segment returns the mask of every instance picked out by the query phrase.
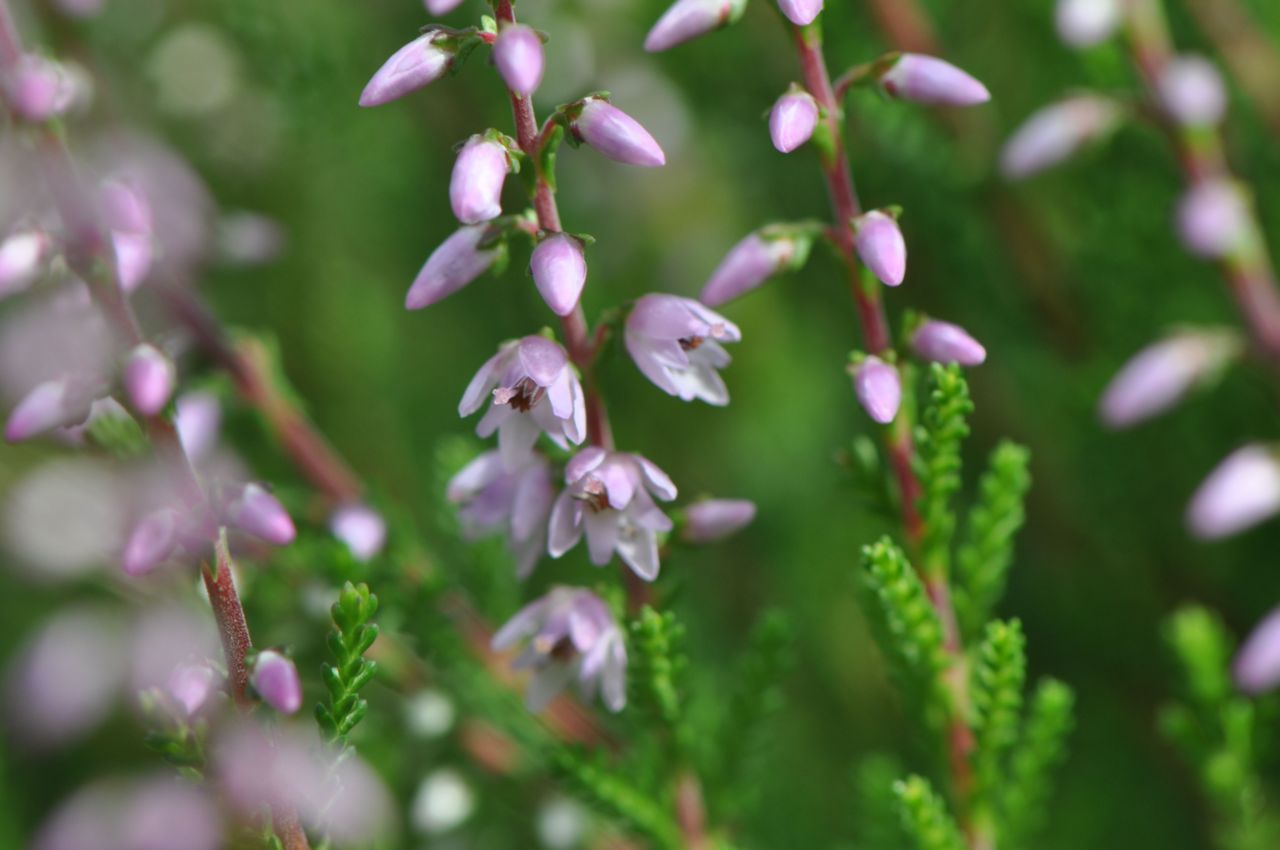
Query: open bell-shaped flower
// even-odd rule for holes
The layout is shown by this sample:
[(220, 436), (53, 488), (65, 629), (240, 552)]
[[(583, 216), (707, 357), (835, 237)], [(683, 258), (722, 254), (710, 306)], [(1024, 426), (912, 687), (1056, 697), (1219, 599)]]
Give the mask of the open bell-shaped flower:
[(861, 259), (876, 277), (888, 286), (899, 286), (905, 278), (906, 260), (906, 244), (895, 217), (879, 210), (873, 210), (859, 217), (853, 222), (856, 249)]
[(555, 493), (550, 467), (544, 456), (533, 454), (525, 465), (513, 471), (506, 467), (498, 451), (489, 451), (475, 458), (451, 479), (446, 490), (447, 499), (459, 506), (458, 515), (464, 538), (473, 540), (496, 534), (503, 534), (516, 563), (518, 577), (522, 579), (531, 574), (539, 558), (546, 550), (547, 526)]
[(893, 97), (931, 105), (970, 106), (990, 101), (990, 94), (982, 83), (964, 71), (937, 57), (911, 53), (904, 53), (879, 76), (879, 82), (886, 93)]
[(459, 405), (460, 417), (471, 416), (491, 398), (490, 408), (478, 424), (476, 431), (479, 436), (488, 437), (497, 431), (501, 456), (508, 469), (514, 470), (524, 466), (540, 432), (545, 433), (562, 448), (581, 443), (586, 435), (586, 416), (583, 390), (565, 351), (560, 345), (540, 336), (534, 335), (506, 343), (480, 369), (469, 384)]
[(686, 401), (699, 399), (711, 404), (723, 406), (729, 402), (728, 391), (718, 371), (728, 365), (731, 359), (721, 344), (740, 341), (741, 335), (737, 326), (695, 300), (667, 294), (648, 294), (637, 300), (626, 322), (625, 339), (627, 350), (642, 373), (661, 389)]
[(545, 61), (542, 41), (536, 31), (525, 25), (517, 24), (505, 27), (498, 33), (493, 48), (493, 61), (508, 88), (521, 96), (530, 96), (536, 91), (543, 77)]
[(570, 117), (569, 128), (576, 138), (595, 149), (608, 158), (620, 163), (648, 167), (665, 165), (665, 154), (649, 132), (634, 119), (602, 97), (591, 96), (565, 111)]
[(529, 669), (532, 673), (526, 694), (526, 702), (531, 711), (540, 712), (575, 679), (586, 698), (591, 698), (598, 691), (608, 710), (619, 712), (626, 704), (625, 676), (627, 657), (622, 631), (603, 600), (588, 590), (558, 586), (520, 610), (492, 638), (491, 647), (499, 652), (525, 642), (524, 649), (512, 665), (518, 669)]
[(778, 99), (771, 109), (769, 121), (771, 139), (778, 152), (790, 153), (808, 141), (813, 135), (819, 119), (819, 111), (816, 101), (808, 92), (798, 88), (793, 88)]
[(565, 233), (554, 233), (542, 240), (532, 252), (530, 263), (530, 270), (539, 293), (553, 312), (560, 316), (566, 316), (573, 312), (579, 301), (587, 276), (587, 269), (582, 242), (578, 239)]
[(454, 40), (441, 30), (431, 30), (415, 39), (394, 53), (373, 76), (360, 96), (359, 105), (363, 107), (371, 107), (385, 104), (427, 85), (443, 76), (456, 58), (457, 46)]
[(652, 581), (659, 573), (657, 533), (670, 531), (674, 524), (656, 505), (654, 497), (668, 502), (677, 496), (676, 486), (663, 471), (640, 455), (606, 450), (595, 446), (582, 450), (570, 460), (565, 469), (566, 488), (556, 499), (550, 520), (548, 549), (551, 555), (558, 558), (574, 547), (585, 532), (590, 560), (598, 567), (611, 561), (614, 550), (641, 579)]
[(485, 272), (499, 257), (503, 249), (499, 241), (488, 242), (492, 235), (488, 225), (478, 224), (461, 227), (440, 245), (429, 257), (408, 291), (405, 302), (406, 309), (413, 310), (425, 308), (457, 292)]
[(730, 24), (741, 16), (746, 6), (746, 0), (676, 0), (652, 27), (644, 42), (645, 51), (661, 52)]

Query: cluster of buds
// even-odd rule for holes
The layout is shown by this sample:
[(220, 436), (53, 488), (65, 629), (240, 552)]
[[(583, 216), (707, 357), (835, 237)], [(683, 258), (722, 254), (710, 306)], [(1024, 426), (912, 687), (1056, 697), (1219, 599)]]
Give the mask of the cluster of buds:
[[(432, 305), (475, 281), (503, 257), (511, 237), (528, 236), (534, 242), (528, 268), (537, 293), (563, 325), (564, 344), (548, 332), (505, 342), (472, 378), (458, 406), (463, 418), (485, 410), (475, 430), (482, 439), (496, 435), (498, 447), (470, 461), (447, 485), (447, 498), (457, 506), (463, 535), (470, 539), (493, 535), (505, 537), (520, 579), (530, 575), (543, 555), (560, 558), (585, 538), (590, 562), (603, 567), (615, 557), (645, 582), (657, 579), (662, 542), (676, 524), (656, 503), (676, 498), (676, 486), (663, 471), (642, 455), (613, 450), (602, 399), (587, 379), (607, 324), (592, 343), (580, 304), (588, 277), (586, 248), (591, 238), (562, 231), (554, 206), (551, 152), (564, 140), (587, 146), (615, 162), (642, 167), (664, 166), (667, 154), (643, 126), (598, 92), (561, 107), (538, 129), (530, 100), (542, 80), (546, 62), (541, 34), (515, 21), (509, 7), (499, 4), (497, 21), (462, 30), (433, 27), (394, 54), (372, 78), (360, 99), (361, 106), (383, 105), (435, 80), (476, 48), (486, 45), (515, 109), (517, 139), (492, 129), (468, 138), (459, 151), (450, 182), (450, 205), (461, 227), (431, 254), (407, 293), (406, 306), (414, 310)], [(588, 695), (599, 692), (611, 711), (624, 707), (626, 654), (622, 631), (606, 603), (589, 591), (560, 587), (530, 604), (494, 637), (494, 648), (504, 649), (525, 637), (533, 638), (516, 666), (534, 669), (528, 693), (530, 708), (538, 710), (575, 677)], [(720, 372), (731, 360), (723, 345), (740, 341), (739, 328), (697, 300), (654, 292), (635, 301), (622, 323), (626, 347), (642, 374), (670, 396), (727, 405), (729, 394)], [(649, 49), (662, 49), (734, 19), (746, 3), (696, 0), (677, 5), (649, 38)], [(692, 543), (718, 539), (744, 526), (754, 514), (753, 504), (712, 500), (689, 511), (680, 540)], [(533, 208), (515, 215), (503, 210), (502, 195), (508, 173), (532, 170)], [(759, 239), (768, 270), (747, 272), (759, 282), (802, 250), (783, 234)], [(428, 0), (427, 11), (443, 15), (458, 3)], [(741, 271), (730, 271), (726, 287), (741, 288)], [(743, 256), (738, 266), (759, 266), (759, 258)]]

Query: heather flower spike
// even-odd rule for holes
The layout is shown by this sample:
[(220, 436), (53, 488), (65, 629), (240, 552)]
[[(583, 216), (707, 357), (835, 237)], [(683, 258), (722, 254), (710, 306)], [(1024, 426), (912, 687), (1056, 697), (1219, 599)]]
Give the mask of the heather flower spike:
[(1055, 12), (1055, 21), (1059, 35), (1066, 44), (1078, 48), (1093, 46), (1110, 38), (1118, 29), (1122, 21), (1122, 0), (1058, 0)]
[(798, 269), (806, 262), (812, 243), (812, 236), (801, 228), (790, 226), (772, 226), (752, 233), (735, 245), (716, 268), (702, 289), (699, 300), (711, 307), (717, 307), (758, 287), (774, 275), (783, 271)]
[(178, 514), (170, 509), (162, 509), (144, 517), (134, 526), (127, 539), (121, 558), (121, 568), (126, 575), (137, 577), (150, 572), (170, 557), (178, 546)]
[(1061, 163), (1086, 146), (1107, 136), (1117, 127), (1124, 114), (1118, 104), (1107, 98), (1095, 95), (1077, 95), (1040, 109), (1024, 122), (1007, 141), (1000, 154), (1000, 169), (1005, 176), (1012, 179), (1022, 179)]
[(862, 407), (875, 422), (888, 425), (896, 416), (900, 405), (902, 392), (898, 370), (892, 365), (874, 356), (867, 356), (853, 369), (853, 380), (855, 393)]
[(737, 21), (745, 10), (747, 0), (677, 0), (660, 18), (651, 29), (644, 42), (645, 51), (661, 52)]
[(684, 511), (684, 523), (680, 531), (680, 537), (686, 542), (699, 545), (713, 543), (731, 536), (744, 528), (754, 520), (757, 510), (755, 504), (749, 500), (709, 499), (689, 505)]
[(358, 100), (361, 107), (372, 107), (386, 104), (435, 81), (447, 72), (457, 54), (457, 42), (441, 30), (431, 30), (409, 43), (393, 54), (375, 74), (366, 86)]
[(566, 316), (573, 312), (578, 303), (586, 281), (587, 271), (582, 242), (575, 237), (562, 233), (554, 233), (542, 240), (533, 251), (530, 262), (530, 270), (539, 293), (553, 312), (560, 316)]
[(590, 146), (608, 158), (621, 163), (646, 167), (657, 167), (665, 164), (665, 154), (653, 138), (638, 122), (600, 96), (591, 96), (566, 110), (570, 131), (576, 139)]
[(1234, 451), (1214, 469), (1194, 494), (1187, 512), (1187, 522), (1193, 534), (1203, 539), (1215, 539), (1229, 536), (1252, 527), (1280, 512), (1280, 459), (1272, 448), (1261, 444), (1251, 444)]
[(51, 248), (51, 241), (48, 235), (36, 228), (21, 228), (10, 233), (0, 244), (0, 299), (25, 290), (42, 275)]
[(277, 498), (260, 485), (251, 483), (245, 486), (240, 494), (227, 506), (227, 516), (231, 524), (243, 531), (274, 545), (282, 546), (291, 543), (297, 535), (292, 519)]
[(977, 366), (986, 360), (986, 349), (962, 328), (952, 323), (930, 319), (921, 323), (911, 337), (911, 343), (916, 353), (924, 360), (943, 363), (956, 363), (963, 366)]
[(1184, 194), (1177, 207), (1177, 229), (1182, 242), (1192, 253), (1204, 258), (1213, 259), (1224, 257), (1246, 244), (1252, 232), (1249, 204), (1243, 189), (1233, 181), (1222, 177), (1197, 183)]
[(176, 380), (176, 370), (172, 361), (151, 344), (140, 344), (129, 355), (123, 368), (123, 383), (131, 404), (138, 412), (147, 417), (155, 416), (167, 405), (174, 391)]
[(770, 114), (769, 123), (772, 142), (779, 152), (789, 153), (809, 141), (816, 129), (819, 117), (819, 111), (816, 101), (809, 93), (798, 87), (794, 87), (775, 102)]
[(649, 294), (638, 299), (626, 321), (625, 338), (627, 350), (642, 373), (661, 389), (686, 401), (700, 399), (710, 404), (724, 406), (730, 401), (728, 391), (718, 372), (731, 362), (721, 343), (739, 342), (742, 336), (736, 325), (694, 300), (666, 294)]
[(659, 573), (657, 533), (671, 531), (673, 523), (656, 505), (654, 498), (671, 502), (678, 493), (670, 478), (654, 464), (639, 455), (588, 447), (570, 459), (565, 470), (566, 489), (556, 498), (550, 519), (548, 549), (552, 557), (559, 558), (577, 544), (585, 532), (591, 562), (599, 567), (608, 564), (615, 550), (633, 572), (646, 581), (653, 581)]
[(581, 443), (586, 436), (586, 417), (583, 389), (562, 346), (541, 336), (534, 335), (504, 344), (496, 354), (482, 366), (468, 386), (459, 405), (460, 417), (470, 416), (491, 399), (489, 410), (477, 425), (476, 434), (486, 438), (497, 432), (501, 455), (508, 469), (515, 470), (524, 465), (540, 433), (545, 433), (562, 448)]
[(823, 10), (825, 0), (778, 0), (778, 5), (783, 14), (794, 24), (798, 26), (806, 26), (812, 23)]
[(273, 650), (264, 650), (257, 655), (251, 676), (251, 684), (263, 701), (282, 714), (295, 714), (302, 705), (302, 688), (298, 672), (293, 662), (282, 654)]
[(874, 210), (859, 217), (853, 222), (856, 248), (861, 259), (877, 278), (888, 286), (899, 286), (905, 278), (906, 260), (906, 245), (895, 216), (879, 210)]
[(623, 634), (606, 605), (598, 596), (586, 590), (559, 586), (524, 607), (494, 635), (490, 645), (496, 651), (503, 651), (525, 641), (525, 647), (512, 665), (517, 669), (529, 669), (532, 673), (526, 693), (526, 702), (531, 711), (540, 712), (567, 686), (576, 679), (585, 697), (590, 698), (598, 691), (607, 708), (617, 713), (626, 705), (625, 679), (627, 656)]
[(1227, 93), (1221, 73), (1213, 63), (1201, 56), (1189, 55), (1178, 57), (1168, 62), (1157, 83), (1159, 97), (1168, 115), (1181, 125), (1190, 127), (1215, 125), (1221, 122), (1227, 109)]
[(532, 454), (525, 465), (513, 471), (508, 469), (498, 451), (489, 451), (477, 457), (454, 476), (447, 485), (446, 495), (449, 501), (459, 506), (458, 514), (464, 538), (471, 540), (502, 533), (515, 560), (517, 576), (523, 580), (531, 574), (540, 556), (546, 551), (547, 526), (555, 493), (550, 467), (544, 456)]
[(1111, 427), (1127, 427), (1155, 416), (1173, 407), (1197, 386), (1217, 375), (1228, 362), (1242, 352), (1243, 346), (1237, 334), (1232, 331), (1198, 331), (1179, 333), (1146, 347), (1131, 359), (1112, 380), (1104, 391), (1099, 408), (1101, 419)]
[(1254, 629), (1245, 641), (1233, 662), (1233, 676), (1237, 685), (1244, 693), (1255, 696), (1274, 689), (1280, 682), (1280, 609), (1273, 609)]
[(427, 307), (458, 291), (477, 278), (496, 262), (502, 251), (502, 243), (492, 233), (486, 224), (463, 226), (442, 243), (430, 256), (415, 279), (406, 296), (405, 309), (415, 310)]
[(896, 98), (932, 105), (970, 106), (990, 101), (990, 94), (983, 84), (962, 70), (941, 59), (921, 54), (904, 53), (880, 75), (879, 82), (886, 93)]
[(510, 155), (501, 141), (475, 134), (466, 142), (459, 152), (451, 175), (450, 198), (453, 211), (460, 222), (467, 225), (479, 224), (497, 217), (501, 214), (501, 194), (506, 177), (511, 168)]
[(518, 24), (503, 28), (498, 34), (493, 46), (493, 60), (507, 87), (518, 94), (526, 97), (532, 95), (541, 83), (544, 71), (545, 61), (542, 40), (532, 28)]

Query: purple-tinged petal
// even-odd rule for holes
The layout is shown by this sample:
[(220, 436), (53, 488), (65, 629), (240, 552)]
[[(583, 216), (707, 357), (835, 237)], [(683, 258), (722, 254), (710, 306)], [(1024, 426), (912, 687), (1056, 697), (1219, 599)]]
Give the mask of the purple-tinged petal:
[(1222, 121), (1227, 109), (1227, 92), (1221, 73), (1213, 63), (1201, 56), (1187, 55), (1174, 58), (1166, 64), (1157, 82), (1157, 88), (1160, 99), (1168, 115), (1181, 125), (1191, 127), (1216, 125)]
[(545, 527), (548, 520), (556, 494), (548, 464), (540, 458), (521, 474), (514, 493), (511, 516), (511, 535), (518, 540), (528, 539), (536, 534), (541, 526)]
[(1248, 200), (1240, 187), (1229, 179), (1212, 179), (1195, 184), (1180, 200), (1177, 211), (1177, 227), (1181, 240), (1186, 248), (1198, 256), (1212, 259), (1224, 257), (1236, 250), (1249, 239), (1252, 227)]
[(538, 335), (531, 335), (523, 338), (518, 342), (517, 351), (520, 364), (525, 374), (539, 386), (545, 388), (553, 384), (568, 366), (568, 358), (564, 350), (559, 344)]
[(510, 165), (509, 154), (501, 143), (477, 135), (471, 137), (459, 152), (451, 175), (450, 196), (452, 210), (462, 224), (478, 224), (498, 217), (501, 213), (501, 194)]
[(638, 455), (630, 456), (638, 465), (648, 490), (661, 500), (668, 501), (674, 500), (678, 494), (676, 486), (669, 476), (655, 464), (642, 456)]
[(380, 553), (385, 543), (387, 531), (386, 522), (382, 515), (367, 505), (358, 503), (344, 505), (336, 510), (330, 518), (329, 526), (332, 534), (346, 545), (356, 559), (363, 562), (371, 560)]
[(584, 516), (585, 534), (587, 541), (589, 557), (592, 564), (599, 566), (607, 565), (612, 559), (613, 552), (619, 537), (619, 520), (617, 515), (612, 513), (595, 513), (588, 511)]
[(738, 18), (747, 4), (744, 0), (676, 0), (652, 27), (644, 42), (645, 51), (661, 52), (725, 26)]
[(762, 284), (772, 276), (790, 265), (796, 255), (797, 247), (794, 239), (786, 237), (768, 238), (756, 232), (747, 236), (733, 247), (713, 272), (703, 288), (699, 300), (710, 307), (716, 307), (742, 295)]
[(888, 94), (897, 98), (928, 104), (955, 106), (972, 106), (990, 100), (990, 94), (982, 83), (967, 73), (942, 59), (921, 54), (905, 53), (880, 77), (880, 84)]
[(127, 539), (121, 559), (121, 566), (124, 573), (132, 577), (136, 577), (149, 573), (173, 554), (178, 544), (178, 516), (173, 510), (163, 509), (145, 517), (134, 526)]
[(499, 252), (497, 247), (479, 247), (489, 230), (485, 225), (462, 226), (431, 254), (407, 293), (405, 305), (407, 309), (414, 310), (427, 307), (458, 291), (484, 273), (497, 259)]
[(1242, 646), (1233, 663), (1233, 676), (1238, 687), (1246, 694), (1258, 695), (1275, 688), (1280, 682), (1280, 609), (1273, 609), (1254, 629)]
[(488, 451), (476, 457), (451, 478), (446, 487), (446, 497), (449, 501), (457, 503), (467, 501), (479, 493), (502, 474), (503, 470), (500, 458), (496, 451)]
[(131, 181), (120, 179), (110, 179), (103, 182), (99, 189), (99, 197), (105, 222), (111, 230), (143, 234), (150, 234), (153, 229), (153, 212), (149, 201), (143, 191)]
[(656, 141), (637, 121), (607, 101), (591, 96), (583, 101), (578, 117), (571, 124), (571, 129), (575, 136), (608, 158), (620, 163), (648, 167), (657, 167), (665, 164), (665, 155)]
[(748, 500), (709, 499), (689, 505), (685, 510), (685, 522), (681, 534), (682, 539), (693, 544), (706, 544), (718, 541), (734, 535), (753, 521), (757, 512), (756, 504)]
[(660, 568), (658, 548), (655, 534), (651, 531), (635, 528), (628, 528), (620, 534), (617, 545), (617, 551), (620, 557), (637, 576), (646, 581), (652, 581), (657, 578)]
[(1078, 48), (1090, 47), (1108, 39), (1117, 31), (1122, 21), (1121, 0), (1058, 0), (1055, 13), (1056, 26), (1061, 39), (1070, 46)]
[(393, 101), (440, 78), (447, 71), (456, 53), (442, 45), (443, 34), (436, 30), (422, 35), (395, 52), (375, 74), (360, 95), (359, 105), (363, 107), (373, 107)]
[(529, 27), (517, 24), (503, 28), (498, 34), (493, 47), (493, 60), (507, 87), (518, 94), (526, 97), (534, 93), (542, 80), (545, 62), (542, 42), (537, 33)]
[(251, 483), (245, 486), (241, 494), (227, 508), (228, 520), (237, 528), (274, 545), (282, 546), (291, 543), (296, 535), (296, 529), (288, 513), (276, 497), (258, 484)]
[(221, 406), (215, 394), (204, 392), (189, 392), (179, 397), (175, 405), (176, 411), (174, 422), (184, 452), (192, 462), (198, 462), (206, 458), (216, 445), (221, 423)]
[(1229, 536), (1252, 527), (1280, 512), (1280, 460), (1272, 449), (1260, 444), (1249, 444), (1235, 451), (1214, 469), (1194, 494), (1187, 512), (1187, 522), (1194, 535), (1205, 539), (1215, 539)]
[(528, 461), (539, 436), (542, 432), (538, 425), (531, 417), (523, 415), (511, 415), (504, 419), (498, 428), (498, 437), (499, 451), (506, 469), (511, 472), (522, 468)]
[(867, 213), (855, 220), (856, 246), (859, 256), (876, 277), (888, 286), (899, 286), (905, 278), (906, 260), (906, 245), (897, 221), (891, 216), (877, 210)]
[(154, 238), (150, 235), (115, 230), (111, 235), (116, 261), (116, 268), (119, 285), (124, 292), (132, 292), (145, 281), (151, 271), (154, 260)]
[(858, 366), (854, 376), (854, 384), (855, 392), (860, 403), (872, 419), (881, 424), (887, 424), (893, 421), (898, 411), (901, 399), (901, 385), (898, 369), (874, 356), (869, 356)]
[(562, 233), (557, 233), (549, 236), (537, 245), (531, 256), (530, 269), (539, 293), (553, 312), (560, 316), (568, 316), (578, 304), (587, 276), (587, 269), (582, 244), (575, 238)]
[(779, 152), (790, 153), (808, 141), (812, 136), (817, 126), (819, 115), (817, 103), (807, 91), (792, 91), (785, 94), (776, 101), (770, 113), (769, 124), (772, 142)]
[(460, 6), (463, 0), (425, 0), (424, 4), (427, 12), (433, 15), (438, 16), (448, 14)]
[(514, 344), (506, 344), (501, 347), (498, 352), (484, 363), (469, 383), (460, 402), (458, 410), (460, 417), (465, 418), (479, 410), (490, 397), (490, 392), (499, 381), (501, 373), (505, 370), (514, 353)]
[(597, 468), (608, 458), (609, 454), (605, 449), (595, 446), (588, 446), (577, 453), (567, 463), (565, 469), (565, 481), (569, 484), (575, 483)]
[(778, 0), (778, 6), (788, 20), (797, 26), (806, 26), (812, 23), (823, 10), (824, 4), (823, 0)]
[(282, 714), (292, 714), (298, 711), (302, 703), (302, 686), (296, 667), (292, 661), (280, 653), (273, 650), (265, 650), (257, 654), (251, 679), (252, 687), (266, 703)]
[(614, 713), (621, 711), (626, 705), (625, 673), (627, 662), (626, 650), (620, 635), (614, 637), (609, 644), (608, 656), (601, 674), (601, 696), (607, 708)]
[(88, 415), (90, 400), (81, 398), (72, 386), (72, 381), (66, 378), (50, 380), (38, 385), (21, 400), (11, 413), (6, 423), (4, 434), (5, 440), (12, 443), (24, 441), (57, 428), (78, 423)]
[(1110, 134), (1119, 123), (1124, 113), (1114, 101), (1097, 95), (1077, 95), (1040, 109), (1028, 118), (1005, 143), (1000, 156), (1000, 169), (1005, 178), (1022, 179), (1061, 163), (1085, 146)]
[(130, 352), (123, 369), (123, 383), (131, 405), (142, 415), (148, 417), (155, 416), (167, 405), (174, 391), (176, 380), (176, 370), (172, 361), (152, 345), (142, 343)]
[(640, 483), (640, 475), (638, 470), (631, 462), (629, 457), (615, 452), (610, 454), (607, 460), (592, 472), (588, 484), (599, 483), (603, 488), (603, 494), (607, 499), (608, 506), (616, 510), (625, 509), (631, 502)]
[(0, 245), (0, 299), (25, 290), (41, 275), (50, 251), (51, 241), (43, 231), (33, 228), (24, 228), (10, 233)]
[(6, 86), (9, 104), (14, 113), (22, 119), (34, 123), (45, 122), (65, 112), (76, 100), (75, 82), (68, 70), (57, 63), (38, 55), (28, 54), (21, 57), (9, 74)]
[(986, 357), (986, 349), (962, 328), (952, 323), (936, 320), (928, 320), (917, 329), (912, 338), (912, 345), (917, 354), (925, 360), (943, 363), (957, 363), (963, 366), (976, 366), (984, 362)]
[(565, 490), (556, 498), (549, 521), (548, 540), (548, 553), (554, 558), (559, 558), (574, 547), (582, 537), (583, 529), (581, 504), (569, 490)]
[(1117, 428), (1130, 426), (1155, 416), (1173, 407), (1201, 382), (1217, 373), (1226, 361), (1240, 352), (1241, 346), (1234, 332), (1188, 332), (1175, 335), (1146, 347), (1126, 363), (1107, 386), (1099, 405), (1100, 418), (1109, 426)]
[(192, 717), (199, 713), (213, 693), (217, 682), (217, 673), (206, 663), (183, 663), (174, 668), (167, 681), (166, 690), (182, 709), (187, 717)]

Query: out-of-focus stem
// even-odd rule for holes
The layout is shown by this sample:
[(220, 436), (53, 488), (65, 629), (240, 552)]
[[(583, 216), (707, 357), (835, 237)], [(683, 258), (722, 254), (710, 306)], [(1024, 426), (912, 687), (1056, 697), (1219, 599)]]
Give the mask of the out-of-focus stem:
[[(1225, 281), (1238, 306), (1257, 352), (1275, 368), (1280, 369), (1280, 295), (1271, 258), (1250, 200), (1247, 238), (1220, 260), (1219, 265)], [(1126, 33), (1133, 61), (1152, 100), (1158, 104), (1158, 84), (1175, 53), (1160, 0), (1130, 0)], [(1207, 181), (1233, 179), (1226, 159), (1221, 135), (1216, 129), (1203, 127), (1187, 128), (1169, 120), (1164, 123), (1177, 150), (1186, 185), (1190, 188)]]
[(1272, 134), (1280, 139), (1280, 98), (1275, 97), (1280, 88), (1280, 53), (1250, 13), (1239, 0), (1187, 0), (1186, 5), (1231, 72), (1270, 128)]
[(931, 54), (937, 54), (937, 35), (929, 16), (916, 0), (869, 0), (868, 5), (879, 26), (896, 49), (908, 52)]

